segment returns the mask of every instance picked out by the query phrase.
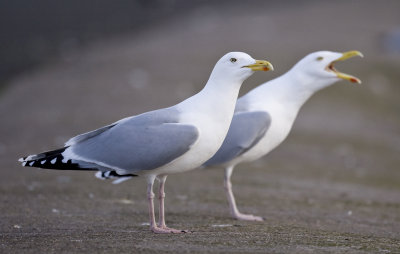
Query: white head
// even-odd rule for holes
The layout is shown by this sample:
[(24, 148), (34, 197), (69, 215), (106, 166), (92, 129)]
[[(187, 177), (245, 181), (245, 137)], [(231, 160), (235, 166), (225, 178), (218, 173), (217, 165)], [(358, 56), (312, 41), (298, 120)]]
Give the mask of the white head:
[(224, 80), (231, 83), (241, 83), (255, 72), (253, 71), (266, 71), (273, 70), (272, 64), (267, 61), (263, 60), (255, 60), (249, 55), (245, 53), (241, 52), (230, 52), (223, 56), (216, 64), (210, 76), (210, 80)]
[(363, 57), (360, 51), (350, 51), (342, 53), (327, 51), (319, 51), (310, 54), (306, 56), (297, 63), (290, 71), (292, 73), (296, 73), (297, 75), (301, 75), (304, 79), (308, 79), (310, 86), (314, 86), (316, 90), (317, 90), (332, 84), (342, 79), (348, 80), (354, 83), (362, 83), (359, 79), (351, 75), (340, 72), (335, 69), (334, 65), (336, 62), (345, 60), (352, 57), (357, 56)]

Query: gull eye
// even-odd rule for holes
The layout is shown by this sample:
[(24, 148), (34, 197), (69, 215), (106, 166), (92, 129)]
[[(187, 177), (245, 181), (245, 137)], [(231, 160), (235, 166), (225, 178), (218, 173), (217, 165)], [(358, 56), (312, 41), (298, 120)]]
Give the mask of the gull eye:
[(233, 63), (234, 63), (238, 60), (236, 58), (232, 58), (229, 60)]
[(324, 58), (320, 56), (319, 58), (318, 56), (316, 60), (318, 61), (322, 61), (323, 59)]

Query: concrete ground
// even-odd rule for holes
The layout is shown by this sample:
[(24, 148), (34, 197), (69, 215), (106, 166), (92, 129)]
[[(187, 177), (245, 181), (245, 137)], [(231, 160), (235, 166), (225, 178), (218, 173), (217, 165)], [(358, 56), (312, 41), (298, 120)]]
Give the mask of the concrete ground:
[[(158, 253), (400, 253), (400, 133), (399, 104), (400, 56), (386, 51), (382, 43), (386, 34), (400, 26), (399, 1), (348, 1), (321, 2), (313, 1), (270, 5), (266, 1), (230, 6), (205, 7), (149, 27), (138, 33), (99, 41), (85, 48), (72, 48), (58, 59), (14, 79), (0, 95), (0, 253)], [(197, 170), (182, 174), (169, 176), (166, 187), (166, 219), (169, 226), (194, 231), (190, 234), (172, 235), (157, 235), (149, 232), (144, 180), (138, 178), (116, 185), (94, 178), (92, 172), (55, 171), (21, 167), (16, 161), (21, 156), (62, 146), (68, 138), (134, 114), (172, 105), (199, 91), (219, 57), (229, 51), (238, 50), (250, 53), (254, 58), (271, 60), (277, 70), (273, 73), (256, 73), (243, 85), (242, 94), (257, 85), (281, 74), (307, 53), (322, 49), (341, 51), (357, 49), (365, 54), (365, 59), (353, 59), (337, 65), (338, 69), (355, 75), (363, 81), (363, 85), (354, 85), (343, 81), (315, 95), (302, 109), (289, 137), (278, 149), (259, 161), (238, 166), (233, 176), (234, 190), (240, 210), (265, 217), (266, 222), (244, 222), (231, 220), (222, 184), (222, 171), (218, 169)]]

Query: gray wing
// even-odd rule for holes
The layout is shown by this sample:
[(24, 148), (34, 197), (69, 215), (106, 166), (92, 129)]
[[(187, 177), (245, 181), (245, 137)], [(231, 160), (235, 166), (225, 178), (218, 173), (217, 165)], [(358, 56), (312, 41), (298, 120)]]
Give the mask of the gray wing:
[(271, 120), (270, 116), (267, 112), (261, 111), (254, 112), (244, 112), (236, 113), (234, 116), (227, 135), (222, 145), (216, 154), (209, 160), (203, 164), (206, 166), (217, 165), (225, 163), (244, 153), (254, 146), (265, 134), (271, 124)]
[(91, 138), (100, 134), (105, 131), (106, 131), (115, 126), (118, 122), (117, 123), (111, 124), (100, 128), (89, 132), (78, 135), (68, 140), (65, 144), (65, 146), (70, 146), (81, 142)]
[(157, 168), (170, 162), (188, 151), (198, 138), (199, 134), (198, 130), (194, 125), (181, 124), (178, 122), (179, 112), (172, 109), (162, 109), (122, 120), (113, 125), (105, 127), (106, 129), (93, 136), (93, 135), (71, 146), (72, 152), (83, 160), (103, 166), (109, 166), (115, 169), (122, 169), (127, 172), (136, 172), (142, 170), (148, 170)]

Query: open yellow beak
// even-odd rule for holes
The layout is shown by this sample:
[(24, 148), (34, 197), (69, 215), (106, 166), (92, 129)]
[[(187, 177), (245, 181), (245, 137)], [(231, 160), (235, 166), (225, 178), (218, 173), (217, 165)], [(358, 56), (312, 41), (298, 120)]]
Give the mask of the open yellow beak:
[(326, 67), (328, 71), (330, 71), (334, 72), (337, 76), (338, 77), (342, 79), (348, 80), (351, 82), (361, 84), (361, 80), (356, 77), (353, 76), (345, 73), (339, 72), (339, 71), (335, 69), (334, 64), (339, 61), (343, 61), (353, 57), (358, 56), (363, 57), (363, 55), (361, 52), (357, 51), (347, 51), (349, 52), (344, 52), (341, 57), (332, 62)]
[(274, 69), (271, 63), (267, 61), (263, 60), (256, 60), (256, 63), (250, 65), (244, 66), (241, 68), (247, 67), (245, 68), (249, 68), (254, 71), (265, 71), (274, 70)]

